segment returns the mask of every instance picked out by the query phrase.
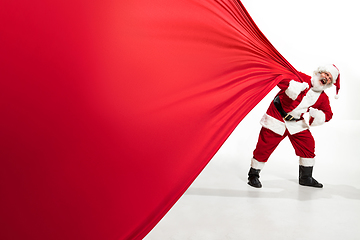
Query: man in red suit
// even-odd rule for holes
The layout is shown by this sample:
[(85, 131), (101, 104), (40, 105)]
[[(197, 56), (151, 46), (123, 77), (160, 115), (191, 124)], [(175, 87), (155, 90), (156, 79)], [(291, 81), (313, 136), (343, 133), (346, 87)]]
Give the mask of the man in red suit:
[[(318, 126), (330, 120), (333, 114), (330, 106), (329, 99), (324, 90), (335, 84), (337, 95), (340, 87), (340, 80), (339, 71), (335, 65), (325, 65), (318, 68), (311, 77), (300, 72), (299, 73), (301, 80), (296, 80), (286, 79), (280, 82), (278, 86), (281, 90), (274, 99), (261, 121), (262, 128), (260, 132), (258, 142), (254, 151), (250, 170), (248, 174), (248, 184), (253, 187), (260, 188), (262, 187), (259, 174), (264, 165), (272, 153), (278, 145), (285, 137), (289, 138), (295, 150), (296, 155), (299, 156), (299, 185), (321, 188), (324, 186), (315, 180), (312, 176), (313, 167), (315, 162), (315, 144), (313, 136), (309, 130), (309, 126)], [(304, 120), (303, 116), (307, 111), (310, 115), (309, 124)]]

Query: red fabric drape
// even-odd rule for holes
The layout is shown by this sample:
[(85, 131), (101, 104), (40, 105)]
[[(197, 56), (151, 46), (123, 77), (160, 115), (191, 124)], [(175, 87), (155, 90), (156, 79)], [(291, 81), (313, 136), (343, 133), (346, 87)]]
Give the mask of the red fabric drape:
[(1, 228), (0, 239), (63, 239), (142, 239), (166, 213), (195, 179), (233, 130), (252, 108), (284, 77), (297, 78), (296, 70), (281, 56), (260, 31), (239, 1), (225, 0), (188, 0), (116, 1), (108, 0), (90, 1), (78, 0), (50, 1), (35, 0), (31, 1), (2, 1), (0, 8), (1, 59), (0, 130)]

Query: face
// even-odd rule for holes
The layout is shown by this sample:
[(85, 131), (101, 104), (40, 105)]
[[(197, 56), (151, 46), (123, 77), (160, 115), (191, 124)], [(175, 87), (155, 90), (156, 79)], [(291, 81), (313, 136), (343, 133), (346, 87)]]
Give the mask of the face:
[(320, 73), (320, 81), (321, 85), (331, 85), (332, 83), (332, 78), (333, 80), (331, 73), (327, 72), (324, 72)]
[(321, 72), (323, 73), (318, 73), (313, 76), (311, 80), (312, 82), (312, 89), (315, 91), (319, 92), (323, 91), (328, 88), (332, 86), (332, 76), (330, 73), (326, 72)]

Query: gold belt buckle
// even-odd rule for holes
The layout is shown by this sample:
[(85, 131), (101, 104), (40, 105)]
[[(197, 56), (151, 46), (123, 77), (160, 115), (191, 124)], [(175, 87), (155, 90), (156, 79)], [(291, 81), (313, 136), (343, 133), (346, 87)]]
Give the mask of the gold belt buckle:
[[(287, 114), (284, 118), (285, 120), (290, 121), (294, 118), (294, 117), (289, 114)], [(290, 117), (290, 119), (287, 118)]]

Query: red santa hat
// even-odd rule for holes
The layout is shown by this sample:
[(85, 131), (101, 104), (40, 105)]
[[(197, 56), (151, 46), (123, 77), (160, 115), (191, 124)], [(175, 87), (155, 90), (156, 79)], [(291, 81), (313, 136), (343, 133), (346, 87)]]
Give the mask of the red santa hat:
[(333, 65), (337, 71), (338, 74), (336, 79), (332, 81), (335, 81), (335, 83), (333, 83), (336, 87), (336, 94), (335, 98), (339, 98), (339, 97), (338, 93), (340, 89), (340, 73), (338, 68), (333, 64)]
[(332, 82), (336, 87), (336, 94), (335, 98), (339, 98), (338, 94), (340, 89), (340, 73), (337, 67), (333, 64), (326, 64), (328, 65), (320, 66), (317, 71), (320, 72), (329, 72), (332, 76), (333, 79)]

